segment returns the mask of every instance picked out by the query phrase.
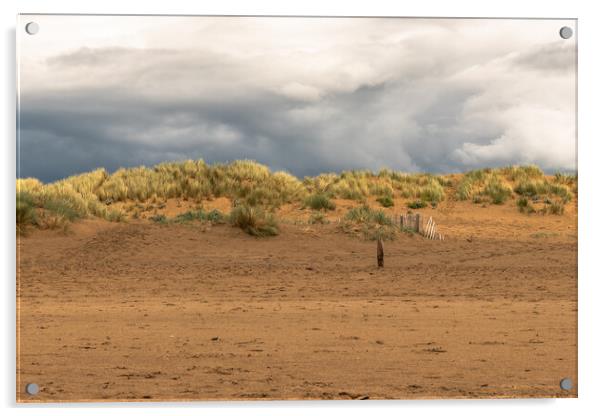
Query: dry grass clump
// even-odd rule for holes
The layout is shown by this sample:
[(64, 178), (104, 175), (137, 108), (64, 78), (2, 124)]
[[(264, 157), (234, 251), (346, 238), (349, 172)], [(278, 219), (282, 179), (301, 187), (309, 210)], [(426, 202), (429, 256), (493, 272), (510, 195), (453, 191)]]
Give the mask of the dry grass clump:
[(232, 225), (240, 228), (248, 234), (257, 237), (265, 237), (278, 235), (279, 231), (278, 225), (273, 215), (265, 212), (263, 208), (245, 205), (239, 205), (232, 209), (229, 216), (229, 220)]

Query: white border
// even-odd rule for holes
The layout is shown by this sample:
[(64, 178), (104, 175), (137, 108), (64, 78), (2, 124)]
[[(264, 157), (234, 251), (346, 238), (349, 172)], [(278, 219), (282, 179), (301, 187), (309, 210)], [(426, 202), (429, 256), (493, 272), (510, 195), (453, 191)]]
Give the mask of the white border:
[[(597, 399), (602, 378), (600, 325), (596, 318), (602, 316), (601, 303), (597, 298), (602, 287), (599, 264), (595, 260), (599, 254), (600, 216), (596, 215), (602, 205), (600, 183), (600, 143), (602, 139), (600, 93), (601, 56), (599, 42), (602, 38), (602, 16), (593, 1), (540, 1), (510, 0), (491, 2), (471, 0), (398, 2), (374, 0), (347, 0), (343, 1), (309, 0), (284, 1), (272, 0), (201, 2), (174, 0), (147, 0), (143, 2), (126, 2), (122, 0), (85, 1), (69, 0), (5, 0), (0, 2), (3, 40), (2, 45), (2, 89), (0, 118), (3, 126), (0, 192), (4, 201), (1, 205), (2, 264), (5, 272), (2, 276), (2, 325), (0, 393), (5, 414), (79, 414), (83, 411), (93, 415), (105, 415), (109, 409), (114, 415), (162, 415), (166, 414), (189, 415), (202, 413), (237, 414), (242, 412), (259, 415), (287, 413), (325, 415), (337, 410), (352, 414), (363, 414), (370, 411), (389, 414), (404, 412), (448, 415), (528, 413), (543, 412), (549, 415), (590, 414), (601, 407)], [(17, 13), (200, 14), (273, 15), (418, 16), (469, 17), (535, 17), (579, 19), (579, 275), (579, 399), (545, 400), (478, 400), (379, 402), (276, 402), (157, 404), (100, 405), (24, 406), (15, 404), (15, 245), (14, 212), (15, 197), (15, 26)]]

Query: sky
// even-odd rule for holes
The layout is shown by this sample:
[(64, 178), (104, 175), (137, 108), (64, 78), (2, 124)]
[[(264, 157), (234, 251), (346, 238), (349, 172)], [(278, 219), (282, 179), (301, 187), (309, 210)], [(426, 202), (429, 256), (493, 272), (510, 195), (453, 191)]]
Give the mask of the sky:
[[(361, 18), (81, 16), (22, 15), (18, 24), (18, 177), (35, 177), (48, 182), (101, 167), (113, 171), (119, 168), (201, 158), (210, 163), (249, 158), (300, 177), (350, 169), (379, 169), (385, 167), (401, 171), (443, 173), (514, 164), (536, 164), (548, 171), (576, 171), (576, 35), (566, 41), (559, 36), (560, 26), (576, 27), (573, 20), (528, 20)], [(32, 20), (41, 28), (35, 36), (26, 34), (23, 27)]]

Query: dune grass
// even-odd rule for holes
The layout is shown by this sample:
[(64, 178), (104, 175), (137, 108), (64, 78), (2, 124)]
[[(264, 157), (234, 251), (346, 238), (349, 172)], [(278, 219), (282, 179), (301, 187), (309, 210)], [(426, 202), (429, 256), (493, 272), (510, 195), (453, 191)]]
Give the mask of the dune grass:
[(517, 198), (517, 206), (521, 212), (530, 213), (536, 211), (532, 203), (547, 200), (555, 207), (540, 211), (544, 213), (548, 212), (560, 215), (564, 212), (564, 205), (572, 200), (573, 196), (576, 192), (576, 176), (558, 173), (552, 177), (546, 177), (541, 169), (536, 166), (512, 166), (496, 169), (485, 169), (475, 170), (465, 173), (458, 184), (456, 197), (460, 200), (471, 200), (476, 203), (489, 203), (501, 205), (511, 198)]
[(344, 232), (354, 234), (360, 234), (364, 239), (371, 240), (383, 239), (384, 240), (394, 240), (398, 232), (397, 228), (392, 217), (388, 216), (383, 210), (370, 208), (368, 205), (360, 205), (362, 206), (352, 208), (347, 212), (340, 227)]
[(377, 202), (379, 202), (383, 207), (388, 208), (392, 207), (395, 205), (392, 197), (388, 195), (387, 195), (377, 198)]
[(471, 200), (476, 203), (482, 203), (487, 202), (499, 205), (503, 204), (512, 194), (512, 188), (507, 184), (501, 171), (493, 169), (481, 169), (472, 171), (465, 173), (458, 185), (457, 197), (461, 200)]
[(173, 220), (173, 222), (178, 223), (187, 223), (196, 221), (205, 222), (209, 222), (215, 224), (225, 223), (227, 216), (220, 211), (216, 209), (209, 211), (208, 212), (202, 209), (198, 209), (200, 210), (188, 211), (182, 214), (177, 215)]
[(241, 205), (233, 208), (229, 216), (229, 220), (232, 225), (240, 228), (248, 234), (253, 236), (260, 237), (274, 236), (279, 234), (279, 228), (274, 216), (261, 208), (247, 205)]
[(327, 195), (322, 193), (317, 193), (319, 194), (314, 194), (307, 197), (304, 202), (304, 207), (308, 207), (314, 210), (335, 210), (336, 206)]
[[(347, 199), (365, 205), (370, 197), (384, 207), (393, 207), (395, 198), (405, 199), (404, 203), (412, 209), (419, 209), (430, 205), (435, 207), (447, 197), (483, 204), (505, 204), (509, 199), (517, 200), (518, 209), (526, 213), (536, 204), (546, 201), (545, 212), (561, 215), (567, 202), (571, 201), (577, 193), (577, 176), (561, 173), (547, 177), (537, 166), (513, 166), (495, 169), (482, 169), (470, 171), (462, 175), (411, 174), (385, 169), (376, 173), (368, 170), (349, 170), (339, 174), (327, 173), (300, 180), (286, 171), (273, 172), (266, 166), (250, 160), (239, 160), (228, 163), (206, 164), (203, 160), (161, 163), (153, 167), (122, 168), (111, 174), (101, 169), (73, 176), (46, 185), (34, 178), (17, 179), (17, 227), (24, 231), (28, 227), (51, 228), (66, 227), (71, 222), (82, 218), (97, 217), (112, 221), (121, 221), (129, 217), (136, 218), (152, 203), (155, 215), (168, 199), (175, 198), (198, 204), (205, 200), (221, 197), (231, 199), (233, 206), (243, 206), (234, 215), (253, 212), (253, 216), (261, 216), (260, 212), (273, 212), (284, 204), (292, 204), (317, 211), (335, 210), (336, 206), (333, 199)], [(200, 220), (208, 213), (195, 212), (168, 221), (181, 222)], [(521, 198), (526, 198), (529, 205), (524, 205)]]
[(406, 203), (406, 206), (411, 209), (419, 209), (424, 208), (428, 205), (427, 204), (425, 201), (419, 200), (413, 200), (415, 201), (410, 201)]

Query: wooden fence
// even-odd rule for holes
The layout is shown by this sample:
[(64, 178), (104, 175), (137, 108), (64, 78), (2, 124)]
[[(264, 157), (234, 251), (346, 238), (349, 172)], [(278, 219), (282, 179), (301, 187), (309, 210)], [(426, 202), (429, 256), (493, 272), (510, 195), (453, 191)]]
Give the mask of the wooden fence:
[(437, 227), (435, 222), (430, 216), (424, 225), (423, 221), (423, 217), (419, 213), (415, 214), (407, 213), (409, 214), (402, 214), (400, 217), (400, 225), (402, 229), (409, 230), (417, 233), (423, 236), (428, 239), (437, 240), (444, 240), (443, 235), (437, 231)]

